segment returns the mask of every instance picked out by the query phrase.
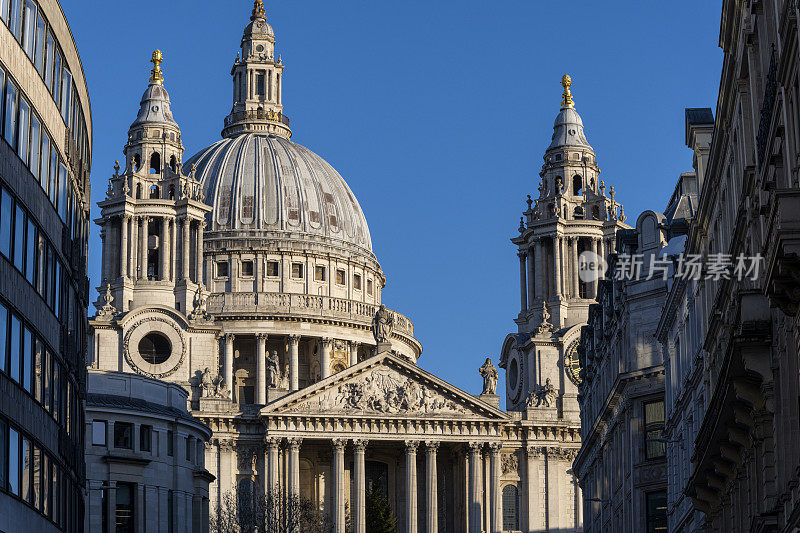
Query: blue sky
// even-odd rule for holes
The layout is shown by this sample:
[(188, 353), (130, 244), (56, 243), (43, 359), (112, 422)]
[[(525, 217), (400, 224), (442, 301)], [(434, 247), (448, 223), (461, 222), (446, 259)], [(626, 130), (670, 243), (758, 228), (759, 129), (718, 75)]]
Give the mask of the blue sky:
[[(420, 365), (469, 392), (480, 393), (481, 380), (476, 370), (488, 355), (495, 359), (519, 309), (518, 260), (509, 239), (516, 234), (525, 195), (536, 192), (544, 149), (548, 146), (560, 101), (562, 73), (572, 74), (574, 99), (607, 185), (613, 185), (631, 221), (644, 209), (663, 210), (679, 173), (691, 168), (691, 154), (684, 144), (684, 107), (715, 107), (722, 56), (717, 44), (721, 1), (676, 0), (668, 3), (519, 0), (359, 1), (266, 1), (268, 20), (274, 27), (285, 67), (283, 101), (297, 142), (317, 152), (341, 172), (360, 201), (371, 230), (374, 250), (388, 279), (383, 302), (413, 319), (424, 350)], [(88, 79), (94, 123), (93, 218), (121, 150), (149, 76), (152, 49), (163, 49), (166, 83), (187, 150), (184, 159), (220, 138), (221, 125), (231, 106), (230, 69), (253, 4), (248, 0), (225, 2), (185, 1), (94, 2), (67, 0), (62, 3), (72, 27)], [(101, 250), (97, 227), (92, 228), (90, 276), (97, 285)]]

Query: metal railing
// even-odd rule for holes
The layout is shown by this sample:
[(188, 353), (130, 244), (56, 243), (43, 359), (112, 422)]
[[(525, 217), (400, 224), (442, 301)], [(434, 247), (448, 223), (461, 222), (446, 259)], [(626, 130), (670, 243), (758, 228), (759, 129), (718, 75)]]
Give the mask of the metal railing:
[(238, 122), (250, 120), (267, 120), (282, 123), (288, 127), (290, 122), (289, 118), (281, 113), (275, 113), (270, 111), (260, 110), (251, 110), (249, 111), (242, 111), (232, 113), (226, 117), (224, 123), (226, 127)]

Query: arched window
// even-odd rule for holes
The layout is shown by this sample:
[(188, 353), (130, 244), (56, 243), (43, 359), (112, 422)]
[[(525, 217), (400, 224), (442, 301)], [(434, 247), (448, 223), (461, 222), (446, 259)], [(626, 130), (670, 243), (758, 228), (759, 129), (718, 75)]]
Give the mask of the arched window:
[(141, 166), (141, 160), (140, 153), (139, 155), (138, 153), (134, 155), (132, 164), (134, 172), (138, 172)]
[(584, 212), (583, 207), (579, 206), (575, 208), (574, 213), (574, 219), (583, 219), (584, 217)]
[(514, 485), (508, 485), (503, 488), (502, 495), (502, 506), (503, 528), (504, 531), (515, 531), (520, 529), (519, 524), (519, 496), (517, 487)]
[(177, 161), (174, 155), (170, 157), (170, 167), (172, 171), (172, 172), (176, 173), (177, 171)]
[(142, 195), (142, 189), (141, 184), (137, 184), (136, 189), (136, 199), (141, 199)]
[(600, 211), (598, 206), (594, 206), (592, 211), (592, 215), (594, 220), (600, 220)]
[(150, 174), (160, 174), (161, 170), (161, 158), (159, 152), (154, 152), (150, 159)]
[(582, 177), (576, 174), (573, 178), (573, 196), (582, 196), (583, 192), (583, 184)]
[(172, 183), (169, 187), (169, 198), (170, 200), (174, 200), (175, 198), (175, 185), (173, 184)]
[(158, 199), (159, 197), (159, 193), (158, 186), (153, 184), (150, 188), (149, 198), (152, 199)]

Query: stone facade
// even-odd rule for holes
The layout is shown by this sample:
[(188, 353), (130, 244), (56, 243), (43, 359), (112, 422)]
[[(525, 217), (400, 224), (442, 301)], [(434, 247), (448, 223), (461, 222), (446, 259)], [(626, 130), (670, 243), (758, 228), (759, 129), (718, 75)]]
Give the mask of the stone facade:
[[(178, 385), (130, 373), (90, 370), (88, 378), (89, 393), (86, 410), (86, 473), (89, 496), (84, 531), (111, 533), (124, 526), (147, 532), (209, 532), (209, 509), (208, 486), (214, 478), (204, 467), (206, 443), (211, 435), (210, 429), (194, 419), (187, 409), (187, 391)], [(107, 517), (115, 517), (115, 525)]]
[(0, 33), (0, 92), (3, 96), (0, 150), (0, 531), (79, 531), (83, 520), (85, 486), (82, 400), (85, 394), (86, 309), (88, 305), (87, 250), (88, 246), (92, 128), (88, 90), (79, 54), (63, 11), (57, 0), (4, 3)]

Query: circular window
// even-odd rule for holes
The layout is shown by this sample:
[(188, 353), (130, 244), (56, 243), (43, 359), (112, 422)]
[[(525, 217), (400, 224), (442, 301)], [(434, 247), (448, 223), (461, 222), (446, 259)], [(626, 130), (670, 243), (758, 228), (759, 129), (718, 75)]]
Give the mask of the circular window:
[(518, 365), (516, 358), (511, 359), (509, 366), (508, 373), (509, 384), (516, 390), (516, 386), (519, 372)]
[(138, 345), (139, 353), (146, 362), (152, 364), (161, 364), (167, 361), (171, 355), (172, 349), (170, 342), (166, 337), (158, 333), (149, 333), (142, 338)]
[(259, 44), (256, 48), (257, 52), (263, 52), (264, 50), (264, 46)]

